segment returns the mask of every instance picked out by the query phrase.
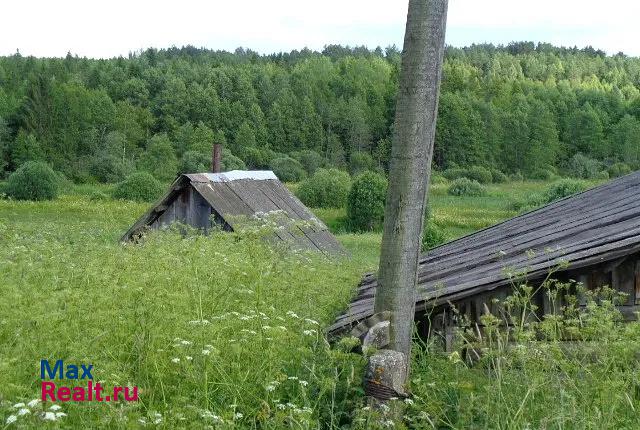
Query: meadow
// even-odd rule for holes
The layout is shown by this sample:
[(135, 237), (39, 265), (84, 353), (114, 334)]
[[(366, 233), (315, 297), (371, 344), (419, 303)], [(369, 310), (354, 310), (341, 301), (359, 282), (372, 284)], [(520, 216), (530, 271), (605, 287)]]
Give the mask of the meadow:
[[(473, 367), (461, 359), (460, 351), (445, 355), (434, 341), (415, 341), (411, 389), (415, 396), (407, 401), (403, 419), (389, 419), (368, 408), (360, 383), (366, 358), (351, 352), (351, 339), (330, 346), (322, 331), (347, 304), (362, 274), (376, 268), (381, 233), (351, 234), (341, 230), (345, 213), (337, 208), (314, 211), (334, 230), (352, 258), (336, 261), (315, 255), (270, 248), (259, 239), (260, 233), (215, 233), (208, 237), (169, 231), (149, 235), (142, 245), (121, 245), (117, 239), (149, 205), (121, 201), (91, 199), (96, 190), (109, 191), (105, 186), (71, 186), (57, 200), (42, 202), (0, 201), (0, 428), (228, 428), (295, 429), (383, 428), (639, 428), (640, 382), (637, 371), (640, 324), (621, 325), (606, 300), (594, 303), (592, 317), (586, 322), (593, 349), (583, 355), (566, 355), (554, 340), (534, 341), (524, 332), (518, 347), (508, 350), (498, 335), (486, 340), (487, 357)], [(543, 181), (488, 185), (487, 197), (453, 197), (446, 194), (446, 185), (434, 184), (429, 195), (434, 219), (450, 240), (515, 215), (512, 202), (547, 186)], [(40, 359), (94, 365), (93, 378), (109, 389), (114, 386), (139, 387), (138, 402), (40, 403)], [(84, 381), (58, 381), (74, 387)]]

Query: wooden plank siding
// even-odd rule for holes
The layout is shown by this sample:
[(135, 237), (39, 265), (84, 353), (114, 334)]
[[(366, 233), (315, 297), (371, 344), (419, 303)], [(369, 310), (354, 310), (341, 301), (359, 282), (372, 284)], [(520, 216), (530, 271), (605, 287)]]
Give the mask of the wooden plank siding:
[[(229, 231), (239, 228), (242, 222), (261, 213), (265, 214), (279, 210), (284, 217), (273, 217), (282, 227), (275, 230), (271, 240), (286, 243), (293, 248), (307, 250), (320, 251), (328, 255), (346, 254), (346, 252), (324, 225), (277, 179), (238, 178), (221, 180), (212, 180), (210, 174), (189, 174), (180, 176), (161, 199), (132, 226), (123, 237), (123, 241), (133, 239), (147, 228), (158, 229), (175, 222), (181, 222), (207, 232), (210, 228), (212, 221)], [(266, 172), (274, 178), (272, 172)]]
[[(585, 192), (558, 201), (538, 209), (437, 247), (422, 255), (419, 260), (417, 312), (445, 303), (472, 297), (511, 284), (512, 280), (508, 273), (526, 272), (526, 279), (533, 281), (545, 277), (551, 270), (572, 271), (578, 275), (589, 276), (588, 285), (612, 284), (628, 293), (633, 293), (627, 304), (640, 304), (640, 269), (636, 264), (634, 281), (630, 280), (630, 267), (612, 268), (608, 271), (592, 273), (594, 267), (640, 252), (640, 182), (640, 172), (636, 172)], [(355, 297), (349, 309), (337, 318), (328, 331), (333, 334), (343, 333), (362, 320), (372, 315), (377, 280), (374, 274), (367, 274), (358, 286)]]

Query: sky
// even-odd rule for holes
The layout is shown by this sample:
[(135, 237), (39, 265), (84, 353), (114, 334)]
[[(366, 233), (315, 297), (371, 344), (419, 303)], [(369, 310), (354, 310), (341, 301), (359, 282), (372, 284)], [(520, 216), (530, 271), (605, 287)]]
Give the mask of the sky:
[[(408, 0), (153, 0), (22, 0), (18, 1), (4, 0), (0, 10), (0, 55), (10, 55), (19, 50), (22, 55), (63, 57), (68, 53), (95, 58), (109, 58), (152, 47), (161, 48), (186, 45), (231, 51), (240, 45), (264, 54), (305, 48), (321, 50), (326, 44), (365, 45), (371, 48), (393, 45), (402, 47)], [(449, 0), (447, 43), (456, 47), (485, 42), (506, 44), (511, 41), (533, 40), (564, 46), (592, 46), (613, 55), (621, 51), (628, 55), (640, 56), (640, 27), (636, 22), (640, 12), (640, 2), (636, 0), (609, 0), (605, 2), (589, 0)]]

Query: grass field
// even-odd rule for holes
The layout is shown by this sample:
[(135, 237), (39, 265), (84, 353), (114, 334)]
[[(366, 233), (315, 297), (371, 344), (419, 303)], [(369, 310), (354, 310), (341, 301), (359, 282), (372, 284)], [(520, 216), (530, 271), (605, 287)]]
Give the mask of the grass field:
[[(346, 345), (328, 346), (321, 332), (347, 303), (362, 273), (376, 268), (381, 234), (348, 234), (341, 231), (342, 210), (317, 210), (317, 215), (335, 230), (339, 239), (353, 256), (347, 261), (333, 261), (302, 253), (293, 254), (267, 248), (255, 234), (215, 234), (210, 237), (182, 236), (170, 232), (151, 235), (143, 245), (121, 245), (116, 240), (148, 205), (115, 201), (90, 201), (95, 186), (74, 187), (55, 201), (34, 203), (0, 200), (0, 428), (330, 428), (494, 428), (638, 428), (640, 380), (636, 371), (640, 332), (637, 324), (620, 327), (604, 313), (599, 317), (607, 331), (599, 332), (606, 358), (591, 363), (559, 357), (556, 349), (540, 346), (516, 359), (506, 353), (484, 366), (469, 367), (454, 354), (447, 356), (424, 344), (416, 343), (411, 389), (417, 395), (407, 406), (403, 422), (376, 419), (366, 405), (360, 384), (365, 358), (347, 351)], [(514, 215), (510, 202), (546, 186), (542, 183), (519, 183), (490, 186), (488, 197), (464, 198), (447, 196), (445, 186), (434, 186), (430, 195), (434, 218), (450, 240)], [(31, 401), (40, 397), (40, 359), (62, 359), (71, 364), (93, 364), (93, 377), (109, 390), (114, 386), (139, 387), (139, 402), (56, 403), (61, 409)], [(85, 381), (61, 380), (59, 385), (80, 386)]]

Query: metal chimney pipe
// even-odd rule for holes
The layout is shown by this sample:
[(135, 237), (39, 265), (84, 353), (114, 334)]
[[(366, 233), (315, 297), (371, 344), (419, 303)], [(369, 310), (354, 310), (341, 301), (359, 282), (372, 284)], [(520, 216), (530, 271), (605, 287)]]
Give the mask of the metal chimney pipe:
[(213, 174), (214, 173), (219, 173), (221, 170), (221, 162), (222, 148), (222, 144), (216, 143), (213, 144), (212, 157), (212, 165), (211, 165)]

